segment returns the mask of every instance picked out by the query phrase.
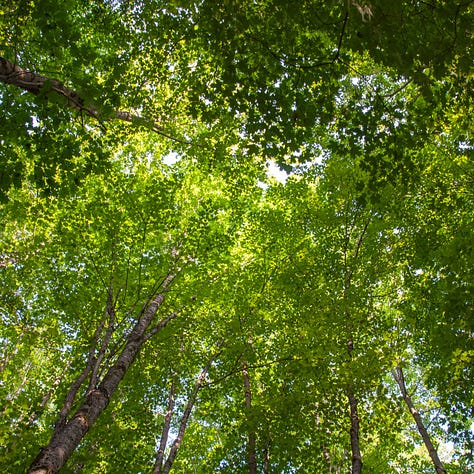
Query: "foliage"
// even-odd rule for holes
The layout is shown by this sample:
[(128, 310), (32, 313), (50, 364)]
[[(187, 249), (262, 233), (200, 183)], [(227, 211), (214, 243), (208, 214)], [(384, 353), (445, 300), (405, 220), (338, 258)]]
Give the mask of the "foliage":
[[(0, 421), (1, 470), (24, 473), (42, 447), (47, 445), (68, 394), (91, 360), (97, 361), (98, 379), (113, 367), (133, 328), (170, 273), (175, 275), (139, 352), (104, 411), (76, 449), (62, 472), (152, 472), (162, 435), (171, 393), (175, 391), (166, 456), (182, 424), (187, 406), (192, 409), (172, 467), (177, 472), (250, 472), (254, 454), (257, 472), (345, 472), (351, 468), (351, 399), (356, 401), (363, 466), (366, 473), (433, 472), (433, 466), (390, 371), (403, 366), (410, 393), (448, 472), (468, 473), (474, 468), (473, 223), (472, 56), (473, 2), (356, 1), (206, 0), (95, 1), (18, 0), (0, 5), (0, 56), (30, 71), (60, 81), (98, 114), (87, 114), (44, 86), (37, 96), (0, 76), (0, 101), (4, 118), (0, 125), (1, 300)], [(70, 416), (93, 388), (90, 372), (73, 402)], [(130, 124), (111, 119), (118, 110), (135, 115)], [(269, 171), (276, 166), (285, 177), (277, 181)], [(207, 366), (207, 374), (201, 385), (196, 382)]]

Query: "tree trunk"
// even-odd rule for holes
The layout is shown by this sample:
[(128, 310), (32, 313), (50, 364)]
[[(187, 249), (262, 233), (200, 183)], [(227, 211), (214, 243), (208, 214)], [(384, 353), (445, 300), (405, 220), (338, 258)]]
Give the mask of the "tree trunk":
[(350, 421), (351, 419), (350, 437), (352, 456), (352, 474), (360, 474), (362, 471), (362, 459), (359, 442), (359, 419), (357, 405), (357, 399), (354, 394), (352, 387), (348, 391), (348, 396), (350, 408)]
[(269, 437), (266, 443), (264, 452), (263, 469), (264, 474), (270, 474), (270, 446), (271, 442)]
[(174, 441), (172, 445), (167, 459), (162, 470), (156, 471), (161, 474), (168, 474), (176, 457), (179, 448), (184, 438), (185, 431), (199, 391), (206, 377), (212, 363), (218, 354), (214, 354), (209, 360), (207, 364), (198, 377), (192, 392), (187, 403), (181, 420), (177, 438)]
[(435, 469), (438, 474), (446, 474), (446, 471), (439, 457), (436, 449), (432, 443), (429, 435), (424, 425), (420, 415), (414, 406), (411, 397), (407, 392), (402, 369), (399, 365), (391, 372), (400, 389), (402, 396), (414, 419), (420, 434), (431, 458), (434, 465)]
[(171, 383), (169, 395), (168, 405), (161, 436), (159, 448), (157, 452), (155, 464), (153, 469), (152, 474), (161, 474), (162, 471), (164, 455), (168, 439), (172, 416), (174, 408), (175, 400), (175, 387), (176, 389), (175, 378), (176, 374), (173, 374), (173, 378)]
[[(361, 474), (362, 470), (362, 457), (360, 449), (359, 436), (359, 427), (358, 402), (352, 383), (347, 390), (347, 395), (349, 403), (350, 413), (350, 440), (352, 456), (352, 474)], [(350, 359), (352, 357), (353, 347), (352, 335), (347, 343), (347, 348)]]
[[(96, 347), (101, 333), (105, 325), (105, 321), (102, 321), (99, 325), (94, 334), (92, 342), (89, 348), (88, 360), (83, 370), (70, 386), (65, 398), (64, 402), (55, 425), (54, 434), (63, 428), (70, 413), (72, 407), (76, 399), (76, 396), (82, 385), (93, 368), (95, 363), (95, 357)], [(90, 386), (88, 392), (95, 388)], [(111, 298), (109, 294), (108, 299)]]
[[(359, 426), (358, 401), (354, 391), (354, 387), (351, 383), (347, 389), (347, 393), (350, 411), (350, 440), (352, 456), (352, 474), (361, 474), (362, 470), (362, 457), (360, 449), (359, 436)], [(344, 261), (345, 271), (343, 299), (347, 305), (348, 294), (352, 284), (352, 279), (359, 254), (363, 242), (370, 222), (370, 217), (366, 222), (356, 241), (355, 249), (349, 254), (350, 234), (346, 234), (346, 241), (344, 251)], [(347, 352), (350, 360), (352, 359), (352, 355), (354, 348), (354, 330), (350, 312), (346, 308), (345, 312), (346, 324), (346, 328), (348, 336), (347, 345)], [(347, 220), (346, 222), (346, 233), (347, 231)]]
[(30, 467), (28, 474), (56, 474), (65, 464), (86, 434), (89, 429), (108, 405), (111, 397), (136, 357), (143, 343), (146, 332), (159, 307), (163, 304), (165, 294), (175, 275), (169, 275), (162, 284), (162, 293), (157, 295), (142, 314), (129, 336), (123, 349), (116, 361), (106, 374), (97, 388), (88, 392), (83, 402), (69, 421), (55, 431), (49, 444), (43, 448)]
[[(249, 474), (257, 474), (256, 447), (256, 435), (254, 429), (249, 428), (248, 435), (248, 444), (247, 448), (248, 452), (248, 462)], [(248, 417), (250, 415), (252, 403), (252, 396), (250, 383), (250, 379), (247, 366), (245, 362), (243, 365), (242, 372), (244, 381), (245, 401), (246, 408)]]

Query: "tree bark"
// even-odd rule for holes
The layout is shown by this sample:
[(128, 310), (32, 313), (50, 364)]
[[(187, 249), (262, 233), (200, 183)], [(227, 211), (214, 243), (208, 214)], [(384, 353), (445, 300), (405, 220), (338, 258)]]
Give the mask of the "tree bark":
[(100, 121), (105, 121), (118, 120), (139, 126), (143, 126), (173, 141), (184, 144), (190, 144), (190, 142), (175, 137), (165, 132), (163, 127), (156, 122), (127, 111), (115, 110), (104, 116), (100, 109), (85, 101), (78, 93), (64, 85), (62, 82), (56, 79), (44, 76), (23, 68), (3, 57), (0, 57), (0, 82), (12, 85), (20, 89), (36, 95), (43, 94), (45, 98), (49, 99), (54, 95), (64, 98), (67, 107), (86, 114)]
[(263, 470), (264, 474), (270, 474), (270, 446), (271, 442), (269, 437), (265, 445), (264, 455), (263, 466)]
[(398, 366), (391, 372), (400, 389), (403, 398), (411, 414), (415, 421), (416, 425), (434, 465), (435, 469), (438, 474), (446, 474), (446, 471), (439, 457), (436, 449), (432, 443), (429, 435), (419, 413), (416, 409), (411, 398), (406, 389), (402, 367)]
[(28, 70), (24, 69), (8, 60), (0, 56), (0, 81), (6, 84), (10, 84), (38, 96), (43, 91), (46, 95), (50, 91), (55, 93), (60, 96), (64, 97), (67, 101), (67, 106), (77, 110), (84, 110), (90, 115), (98, 116), (98, 112), (93, 109), (87, 109), (84, 104), (84, 100), (80, 98), (78, 94), (72, 90), (68, 88), (58, 80), (40, 75)]
[[(115, 307), (113, 289), (111, 284), (108, 291), (108, 296), (106, 306), (105, 316), (108, 322), (106, 331), (96, 357), (94, 354), (94, 363), (92, 368), (88, 390), (89, 391), (93, 390), (97, 384), (99, 375), (99, 371), (107, 349), (108, 349), (109, 343), (114, 331), (116, 315), (115, 311)], [(105, 326), (105, 322), (104, 320), (103, 326)]]
[(173, 378), (171, 384), (169, 395), (168, 405), (161, 436), (159, 448), (157, 452), (155, 464), (153, 469), (152, 474), (161, 474), (162, 470), (165, 450), (168, 439), (172, 416), (174, 408), (175, 400), (175, 387), (176, 389), (175, 378), (176, 374), (173, 374)]
[[(349, 403), (350, 413), (350, 440), (352, 456), (352, 474), (361, 474), (363, 465), (359, 439), (359, 434), (360, 428), (358, 410), (358, 401), (354, 391), (354, 387), (352, 383), (347, 387), (347, 395)], [(370, 217), (366, 222), (356, 241), (354, 250), (349, 254), (350, 235), (347, 231), (348, 227), (347, 215), (346, 213), (346, 239), (344, 251), (344, 262), (345, 272), (344, 283), (343, 300), (347, 305), (348, 296), (352, 283), (352, 279), (356, 263), (370, 222)], [(352, 359), (352, 355), (354, 348), (354, 330), (350, 312), (346, 308), (345, 312), (347, 335), (348, 333), (347, 348), (347, 352), (350, 360)]]
[(361, 474), (362, 470), (362, 457), (360, 449), (359, 440), (359, 420), (357, 404), (358, 405), (357, 399), (354, 394), (352, 387), (350, 387), (348, 391), (348, 396), (350, 408), (350, 421), (351, 419), (350, 437), (352, 456), (352, 474)]
[[(251, 428), (249, 428), (248, 435), (248, 444), (247, 448), (248, 454), (248, 462), (249, 474), (257, 474), (256, 447), (256, 436), (255, 431)], [(243, 363), (242, 372), (244, 381), (245, 403), (248, 417), (251, 411), (252, 403), (252, 395), (250, 381), (247, 364)]]
[(128, 369), (136, 357), (144, 341), (144, 336), (158, 309), (163, 304), (165, 293), (176, 275), (169, 275), (162, 284), (162, 292), (157, 295), (143, 312), (130, 334), (122, 351), (97, 388), (88, 392), (84, 400), (70, 420), (65, 423), (61, 428), (55, 431), (49, 444), (42, 449), (29, 468), (28, 474), (56, 474), (62, 468), (96, 420), (107, 407), (111, 398)]
[(156, 472), (160, 474), (169, 474), (173, 463), (176, 457), (179, 448), (184, 438), (186, 428), (200, 389), (206, 377), (212, 363), (218, 354), (214, 354), (209, 360), (207, 364), (198, 377), (192, 392), (187, 402), (180, 424), (177, 436), (172, 445), (167, 459), (162, 470)]
[[(79, 390), (94, 366), (95, 353), (98, 340), (106, 322), (102, 321), (99, 325), (94, 334), (92, 342), (89, 349), (88, 360), (83, 370), (70, 386), (65, 398), (63, 405), (59, 413), (59, 417), (55, 424), (54, 433), (60, 431), (64, 426), (74, 403), (76, 399), (76, 396)], [(89, 392), (92, 388), (90, 386)]]

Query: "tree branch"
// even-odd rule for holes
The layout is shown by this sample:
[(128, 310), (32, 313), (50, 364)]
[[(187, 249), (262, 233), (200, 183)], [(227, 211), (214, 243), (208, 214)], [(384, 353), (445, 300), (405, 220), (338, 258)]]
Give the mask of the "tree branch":
[(177, 138), (165, 132), (163, 127), (156, 122), (127, 111), (115, 110), (110, 114), (106, 115), (99, 109), (92, 105), (87, 103), (78, 93), (64, 85), (63, 83), (56, 79), (41, 75), (21, 67), (3, 57), (0, 57), (0, 82), (12, 85), (18, 88), (31, 93), (37, 96), (41, 94), (48, 99), (55, 95), (66, 99), (66, 106), (94, 118), (100, 122), (104, 121), (120, 120), (138, 126), (143, 126), (164, 137), (173, 141), (183, 144), (191, 144), (191, 142)]
[(138, 354), (144, 342), (145, 333), (163, 302), (166, 294), (176, 275), (170, 273), (164, 280), (161, 286), (161, 292), (156, 295), (143, 312), (126, 340), (126, 343), (117, 359), (107, 372), (97, 388), (87, 393), (83, 401), (70, 419), (61, 426), (56, 428), (48, 445), (44, 447), (32, 463), (28, 471), (29, 474), (55, 474), (59, 472), (97, 419), (107, 407), (113, 394)]

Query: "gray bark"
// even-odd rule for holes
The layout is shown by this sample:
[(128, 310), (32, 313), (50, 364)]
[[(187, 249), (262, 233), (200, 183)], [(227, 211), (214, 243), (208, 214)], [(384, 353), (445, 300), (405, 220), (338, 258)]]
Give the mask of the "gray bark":
[(45, 98), (50, 99), (54, 96), (64, 98), (67, 107), (76, 110), (92, 117), (102, 122), (106, 121), (117, 120), (124, 121), (137, 126), (143, 126), (173, 141), (184, 144), (191, 144), (187, 141), (173, 136), (165, 132), (163, 127), (156, 122), (127, 111), (115, 110), (105, 115), (101, 112), (100, 108), (88, 103), (72, 89), (66, 86), (59, 80), (38, 74), (30, 70), (23, 68), (3, 57), (0, 57), (0, 82), (12, 85), (20, 89), (31, 93), (37, 96), (43, 94)]
[(158, 449), (154, 467), (152, 474), (161, 474), (163, 465), (164, 455), (169, 434), (172, 416), (174, 408), (175, 400), (175, 390), (176, 386), (175, 379), (176, 374), (174, 374), (171, 384), (169, 395), (168, 405), (161, 436), (159, 448)]
[(162, 470), (157, 473), (169, 474), (174, 461), (177, 455), (178, 450), (182, 443), (187, 425), (188, 422), (199, 392), (206, 377), (212, 363), (218, 354), (213, 354), (207, 364), (201, 372), (197, 379), (193, 390), (188, 399), (180, 424), (177, 437), (176, 438), (171, 446), (167, 459)]
[(439, 474), (446, 474), (446, 471), (439, 457), (436, 449), (431, 441), (431, 439), (419, 413), (416, 409), (410, 396), (407, 391), (404, 378), (402, 367), (398, 366), (391, 372), (400, 389), (403, 398), (411, 414), (414, 419), (419, 432), (427, 449), (436, 471)]
[(71, 418), (55, 431), (49, 444), (43, 448), (31, 465), (28, 471), (29, 474), (56, 474), (62, 468), (96, 420), (107, 407), (111, 398), (128, 369), (135, 359), (145, 339), (146, 331), (153, 319), (158, 309), (163, 303), (166, 292), (175, 275), (169, 275), (162, 284), (162, 292), (155, 297), (142, 314), (130, 334), (122, 351), (97, 388), (92, 390), (87, 393), (84, 400)]

